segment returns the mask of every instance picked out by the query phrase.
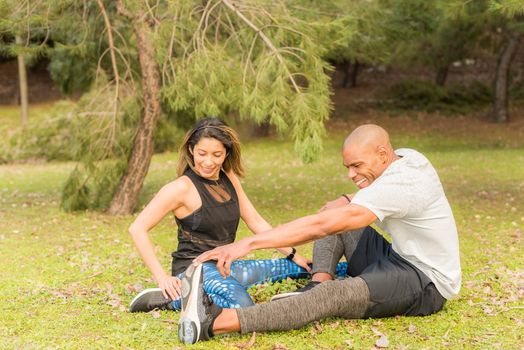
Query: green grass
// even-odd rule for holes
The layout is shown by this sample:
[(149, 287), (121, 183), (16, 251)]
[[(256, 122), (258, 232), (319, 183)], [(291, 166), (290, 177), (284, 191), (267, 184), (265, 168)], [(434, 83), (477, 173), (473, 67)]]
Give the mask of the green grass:
[[(63, 213), (57, 207), (61, 188), (74, 164), (68, 163), (4, 165), (0, 169), (0, 348), (13, 349), (95, 348), (168, 349), (236, 349), (248, 342), (251, 336), (228, 335), (187, 347), (178, 342), (176, 332), (179, 313), (129, 314), (126, 309), (137, 288), (154, 286), (150, 274), (139, 258), (127, 233), (132, 216), (114, 217), (95, 212)], [(428, 317), (400, 317), (376, 320), (354, 320), (329, 319), (294, 331), (257, 334), (252, 349), (272, 349), (279, 343), (289, 349), (371, 349), (379, 338), (375, 332), (386, 334), (391, 349), (494, 349), (521, 349), (524, 345), (524, 248), (524, 142), (514, 126), (491, 126), (489, 136), (478, 135), (483, 126), (474, 122), (475, 127), (443, 126), (411, 119), (385, 119), (379, 121), (390, 129), (395, 146), (415, 147), (425, 153), (438, 170), (454, 211), (459, 231), (463, 277), (463, 287), (459, 297), (447, 303), (443, 311)], [(274, 225), (315, 211), (327, 200), (355, 189), (347, 181), (338, 152), (344, 133), (352, 127), (344, 125), (329, 133), (321, 160), (311, 165), (303, 165), (294, 157), (292, 143), (278, 139), (268, 139), (246, 142), (243, 149), (249, 172), (243, 183), (246, 191), (261, 213)], [(176, 153), (166, 153), (155, 156), (141, 196), (141, 205), (145, 204), (162, 185), (175, 177)], [(170, 252), (176, 247), (176, 228), (172, 218), (166, 218), (151, 234), (165, 268), (170, 269)], [(265, 302), (272, 294), (292, 288), (294, 281), (251, 290), (259, 302)], [(275, 256), (274, 251), (257, 251), (249, 257), (264, 258)], [(299, 248), (302, 253), (311, 254), (310, 244)], [(249, 233), (242, 225), (238, 234), (241, 238)]]

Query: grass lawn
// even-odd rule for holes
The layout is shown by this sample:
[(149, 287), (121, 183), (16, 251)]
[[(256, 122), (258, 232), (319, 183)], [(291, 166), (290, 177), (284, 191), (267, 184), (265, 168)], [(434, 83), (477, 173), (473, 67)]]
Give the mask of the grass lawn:
[[(524, 345), (524, 130), (522, 121), (502, 126), (481, 122), (473, 118), (447, 118), (422, 116), (390, 118), (382, 113), (360, 116), (358, 120), (330, 122), (321, 161), (305, 166), (294, 156), (291, 142), (275, 138), (244, 142), (243, 152), (249, 172), (243, 182), (247, 193), (262, 214), (274, 225), (315, 211), (328, 200), (355, 189), (346, 179), (339, 152), (340, 144), (346, 132), (363, 121), (375, 121), (390, 130), (394, 147), (414, 147), (426, 154), (438, 171), (454, 212), (459, 231), (463, 277), (463, 287), (459, 297), (447, 303), (443, 311), (428, 317), (399, 317), (387, 319), (353, 320), (329, 319), (293, 331), (256, 334), (252, 345), (249, 336), (228, 335), (187, 347), (193, 349), (372, 349), (383, 333), (392, 349), (494, 349), (522, 349)], [(125, 310), (138, 289), (155, 286), (149, 272), (143, 265), (127, 233), (132, 216), (114, 217), (95, 212), (64, 213), (57, 209), (61, 188), (74, 164), (68, 163), (0, 165), (0, 349), (109, 348), (142, 349), (186, 349), (177, 339), (177, 313), (163, 311), (143, 314), (130, 314)], [(141, 196), (141, 206), (165, 183), (175, 178), (176, 153), (166, 153), (155, 156)], [(152, 238), (165, 268), (169, 269), (171, 252), (176, 246), (176, 229), (173, 218), (168, 218), (152, 231)], [(272, 294), (292, 288), (295, 281), (250, 290), (259, 302), (266, 302)], [(257, 251), (249, 258), (263, 258), (277, 256), (274, 251)], [(312, 251), (310, 244), (298, 249), (307, 256)], [(241, 226), (237, 236), (242, 237), (249, 234), (245, 226)]]

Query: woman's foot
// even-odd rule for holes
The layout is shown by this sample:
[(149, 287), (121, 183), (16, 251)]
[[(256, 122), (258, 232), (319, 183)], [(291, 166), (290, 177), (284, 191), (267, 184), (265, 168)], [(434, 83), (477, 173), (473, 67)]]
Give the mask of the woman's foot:
[(155, 309), (162, 310), (174, 310), (171, 300), (165, 298), (160, 288), (150, 288), (144, 290), (137, 295), (131, 302), (129, 310), (131, 312), (147, 312), (151, 311)]

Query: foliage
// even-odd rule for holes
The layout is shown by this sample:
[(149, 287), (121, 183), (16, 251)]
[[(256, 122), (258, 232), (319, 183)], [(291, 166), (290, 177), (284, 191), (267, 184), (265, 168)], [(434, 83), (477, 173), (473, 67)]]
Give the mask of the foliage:
[[(8, 137), (0, 140), (0, 164), (11, 162), (21, 162), (33, 160), (58, 161), (69, 161), (78, 159), (79, 152), (83, 152), (86, 140), (86, 131), (94, 127), (87, 124), (88, 114), (83, 113), (85, 100), (80, 100), (79, 105), (70, 101), (60, 101), (50, 108), (33, 106), (31, 110), (32, 121), (25, 129), (15, 123), (11, 124), (8, 117), (4, 116), (3, 122), (8, 125), (1, 129)], [(175, 124), (174, 117), (162, 116), (155, 132), (155, 152), (173, 151), (177, 149), (182, 138), (182, 129)], [(14, 113), (12, 118), (19, 119), (18, 114)]]
[[(336, 130), (327, 134), (321, 159), (315, 164), (301, 164), (294, 155), (292, 142), (262, 139), (244, 144), (244, 152), (249, 171), (243, 183), (246, 192), (262, 214), (274, 225), (314, 212), (328, 200), (355, 189), (348, 181), (340, 161), (340, 145), (346, 132), (354, 125), (371, 119), (387, 128), (396, 147), (414, 147), (426, 154), (438, 171), (455, 216), (459, 230), (463, 285), (459, 298), (446, 303), (443, 311), (428, 317), (402, 317), (349, 321), (333, 318), (292, 331), (257, 333), (251, 350), (280, 348), (297, 349), (372, 349), (378, 338), (373, 329), (387, 335), (391, 349), (497, 349), (511, 349), (522, 342), (522, 287), (524, 276), (524, 228), (523, 139), (521, 124), (502, 125), (484, 124), (473, 118), (428, 118), (422, 121), (408, 118), (381, 118), (375, 114), (354, 115), (350, 125), (335, 124)], [(0, 257), (0, 315), (0, 349), (43, 349), (47, 348), (86, 349), (96, 348), (171, 349), (236, 349), (247, 343), (251, 335), (218, 336), (212, 340), (185, 347), (176, 338), (179, 314), (166, 311), (138, 314), (127, 313), (127, 306), (139, 289), (155, 286), (149, 271), (143, 264), (127, 232), (133, 216), (113, 217), (90, 211), (71, 213), (60, 212), (56, 207), (60, 192), (74, 164), (54, 162), (45, 164), (0, 165)], [(154, 156), (141, 201), (145, 204), (161, 186), (173, 178), (175, 152)], [(170, 268), (170, 252), (176, 247), (176, 225), (171, 218), (166, 218), (150, 234), (163, 267)], [(278, 255), (272, 250), (253, 252), (249, 258), (270, 258)], [(255, 295), (259, 302), (268, 302), (270, 290)], [(311, 243), (297, 248), (308, 257), (311, 253)], [(244, 238), (250, 232), (242, 224), (237, 235)], [(272, 291), (283, 290), (287, 283), (282, 283)]]
[(424, 7), (424, 14), (417, 17), (418, 23), (423, 29), (418, 34), (410, 33), (400, 42), (397, 52), (396, 62), (405, 66), (419, 64), (432, 69), (437, 73), (437, 83), (444, 85), (448, 69), (454, 62), (473, 57), (479, 45), (480, 39), (485, 31), (485, 15), (487, 8), (485, 2), (466, 2), (457, 13), (457, 4), (447, 1), (422, 2), (414, 1), (420, 7)]
[[(153, 2), (134, 0), (125, 1), (125, 9), (118, 9), (115, 1), (89, 1), (55, 0), (27, 2), (0, 1), (0, 13), (5, 14), (0, 20), (0, 54), (13, 56), (21, 53), (34, 60), (45, 55), (51, 60), (49, 71), (63, 93), (86, 93), (72, 115), (93, 116), (93, 111), (102, 118), (59, 119), (40, 131), (36, 124), (29, 131), (15, 135), (12, 145), (3, 152), (3, 159), (34, 154), (48, 158), (65, 159), (71, 158), (81, 163), (72, 174), (64, 195), (65, 208), (83, 208), (103, 192), (81, 186), (107, 187), (110, 194), (116, 185), (119, 172), (103, 175), (110, 159), (123, 174), (144, 103), (136, 37), (129, 14), (139, 16), (147, 25), (148, 41), (153, 43), (155, 60), (161, 78), (160, 97), (163, 114), (154, 135), (157, 151), (173, 149), (181, 129), (186, 129), (196, 119), (210, 115), (228, 120), (235, 118), (274, 125), (281, 134), (289, 135), (294, 140), (295, 150), (304, 162), (316, 160), (322, 149), (322, 139), (331, 108), (329, 74), (332, 68), (327, 62), (356, 61), (373, 65), (395, 62), (407, 65), (420, 64), (444, 71), (453, 62), (475, 54), (485, 39), (492, 50), (501, 45), (498, 30), (522, 30), (523, 4), (516, 0), (448, 1), (398, 0), (285, 0), (279, 1), (259, 0), (161, 1)], [(485, 104), (489, 95), (486, 88), (476, 83), (464, 89), (454, 86), (444, 89), (419, 82), (405, 82), (394, 87), (386, 108), (416, 108), (447, 113), (462, 113)], [(68, 142), (65, 127), (83, 131), (73, 147), (58, 147), (58, 142)], [(23, 36), (23, 45), (13, 43), (14, 36)], [(38, 151), (47, 141), (51, 146)], [(8, 155), (13, 148), (19, 151)], [(75, 197), (80, 203), (73, 205)]]
[[(226, 118), (230, 112), (238, 113), (241, 118), (275, 125), (279, 132), (286, 132), (294, 139), (296, 151), (306, 163), (317, 158), (322, 146), (323, 124), (331, 110), (329, 78), (325, 72), (330, 68), (321, 58), (326, 48), (314, 40), (323, 31), (333, 32), (341, 25), (318, 21), (312, 27), (311, 22), (293, 15), (285, 2), (218, 0), (204, 2), (188, 0), (159, 2), (154, 6), (142, 1), (126, 1), (125, 7), (117, 11), (116, 3), (111, 1), (81, 2), (63, 0), (47, 2), (27, 3), (28, 12), (15, 5), (2, 5), (13, 19), (0, 22), (0, 29), (8, 35), (23, 33), (29, 38), (34, 35), (36, 26), (51, 37), (54, 49), (48, 54), (52, 61), (49, 69), (64, 93), (82, 92), (91, 87), (92, 102), (78, 105), (93, 108), (99, 113), (112, 113), (109, 126), (100, 124), (102, 132), (88, 127), (83, 131), (90, 131), (90, 147), (85, 139), (74, 158), (82, 162), (73, 174), (64, 198), (70, 193), (89, 193), (81, 188), (74, 190), (74, 184), (81, 185), (87, 182), (80, 179), (103, 173), (94, 169), (108, 158), (125, 165), (135, 133), (126, 126), (137, 128), (138, 123), (128, 124), (141, 112), (140, 108), (133, 110), (133, 118), (127, 118), (126, 104), (143, 101), (135, 33), (131, 31), (131, 18), (127, 13), (143, 17), (152, 31), (147, 39), (154, 43), (156, 63), (160, 68), (162, 105), (166, 115), (185, 115), (189, 110), (196, 119), (209, 115)], [(8, 44), (12, 50), (28, 50), (29, 45), (19, 46)], [(47, 39), (38, 44), (48, 50)], [(77, 112), (91, 114), (91, 109)]]
[(490, 0), (489, 2), (490, 8), (493, 12), (497, 12), (502, 14), (508, 18), (514, 18), (518, 16), (524, 16), (524, 5), (522, 1), (516, 0)]
[(11, 129), (9, 138), (0, 141), (1, 148), (0, 155), (0, 163), (10, 162), (14, 160), (21, 161), (33, 158), (51, 160), (71, 160), (74, 154), (73, 141), (70, 131), (74, 122), (68, 112), (72, 106), (72, 103), (63, 102), (55, 105), (53, 111), (47, 113), (49, 117), (43, 118), (39, 118), (31, 123), (25, 128), (20, 127)]
[(57, 47), (52, 52), (51, 57), (51, 61), (48, 68), (52, 79), (55, 81), (61, 92), (67, 95), (84, 92), (90, 89), (95, 75), (96, 66), (94, 62), (96, 62), (96, 57), (92, 56), (88, 58), (82, 54), (73, 52), (62, 47)]
[(162, 89), (163, 103), (172, 111), (193, 109), (197, 118), (209, 115), (222, 117), (232, 110), (239, 111), (241, 118), (252, 119), (258, 122), (268, 121), (282, 132), (289, 130), (295, 141), (296, 150), (304, 161), (314, 161), (321, 148), (321, 138), (323, 131), (323, 122), (327, 119), (330, 107), (329, 77), (323, 72), (329, 67), (320, 59), (323, 48), (311, 38), (315, 36), (315, 30), (308, 21), (290, 15), (283, 3), (249, 1), (243, 3), (209, 2), (203, 7), (196, 6), (187, 0), (180, 5), (171, 4), (165, 11), (178, 11), (175, 19), (166, 18), (159, 23), (157, 42), (170, 44), (159, 46), (159, 61), (162, 65), (162, 72), (166, 82)]
[(381, 108), (392, 110), (396, 109), (403, 110), (420, 110), (430, 112), (438, 112), (444, 114), (464, 114), (481, 108), (489, 104), (492, 100), (492, 91), (488, 86), (479, 81), (474, 81), (467, 85), (459, 84), (451, 85), (448, 87), (442, 87), (431, 81), (412, 79), (414, 80), (404, 80), (394, 84), (385, 92), (383, 98), (378, 103)]

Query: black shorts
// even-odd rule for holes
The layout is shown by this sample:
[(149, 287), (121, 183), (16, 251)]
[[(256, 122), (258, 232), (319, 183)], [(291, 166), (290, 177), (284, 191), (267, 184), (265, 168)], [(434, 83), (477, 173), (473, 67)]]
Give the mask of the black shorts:
[(435, 286), (427, 276), (413, 265), (393, 251), (391, 244), (371, 227), (367, 227), (363, 233), (351, 258), (348, 265), (348, 275), (354, 277), (360, 277), (367, 283), (372, 304), (366, 312), (365, 317), (388, 317), (398, 315), (419, 316), (428, 315), (440, 311), (443, 307), (446, 300), (438, 291)]

